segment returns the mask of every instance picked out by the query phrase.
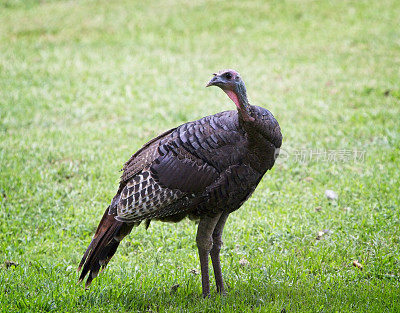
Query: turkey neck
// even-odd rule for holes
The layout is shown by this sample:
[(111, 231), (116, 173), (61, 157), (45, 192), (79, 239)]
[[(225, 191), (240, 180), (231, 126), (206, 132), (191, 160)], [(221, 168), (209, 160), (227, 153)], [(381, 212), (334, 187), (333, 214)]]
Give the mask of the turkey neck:
[(245, 88), (244, 84), (238, 84), (235, 89), (236, 90), (224, 90), (224, 91), (228, 96), (235, 104), (237, 108), (239, 115), (239, 117), (242, 121), (247, 122), (254, 122), (255, 119), (251, 116), (251, 107), (247, 98), (246, 88)]
[(247, 98), (246, 88), (245, 88), (244, 84), (238, 84), (237, 87), (236, 95), (238, 99), (238, 103), (237, 108), (238, 108), (239, 116), (246, 122), (254, 122), (255, 119), (251, 116), (251, 107)]

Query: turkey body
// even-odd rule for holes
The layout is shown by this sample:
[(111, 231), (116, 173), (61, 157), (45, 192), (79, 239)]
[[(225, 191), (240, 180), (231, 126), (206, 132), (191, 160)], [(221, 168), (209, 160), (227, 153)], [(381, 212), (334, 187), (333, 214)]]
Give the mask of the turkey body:
[[(156, 139), (148, 143), (125, 164), (119, 191), (110, 208), (109, 213), (116, 214), (118, 220), (130, 223), (138, 223), (144, 220), (152, 219), (178, 221), (188, 215), (192, 218), (199, 218), (202, 214), (212, 215), (224, 211), (231, 212), (239, 208), (254, 190), (265, 172), (273, 166), (277, 150), (281, 144), (279, 125), (268, 110), (258, 107), (253, 107), (254, 113), (263, 118), (271, 129), (271, 138), (266, 138), (259, 133), (249, 135), (240, 121), (237, 111), (226, 111), (191, 122), (182, 125), (163, 134)], [(274, 129), (279, 133), (273, 134)]]
[[(143, 221), (149, 226), (151, 220), (177, 222), (185, 218), (211, 220), (210, 235), (201, 235), (200, 226), (197, 240), (199, 245), (205, 240), (209, 255), (211, 248), (208, 238), (213, 231), (219, 234), (213, 236), (215, 244), (220, 239), (227, 216), (241, 206), (253, 192), (267, 170), (272, 169), (282, 141), (282, 137), (278, 122), (268, 110), (257, 106), (249, 106), (249, 113), (254, 121), (250, 122), (243, 120), (239, 111), (225, 111), (190, 122), (168, 131), (147, 143), (125, 163), (118, 190), (105, 212), (94, 236), (80, 263), (79, 270), (83, 266), (80, 281), (90, 272), (86, 285), (89, 285), (101, 267), (105, 267), (115, 252), (121, 240)], [(203, 286), (203, 295), (207, 295), (204, 285), (208, 283), (208, 268), (202, 268), (202, 273), (207, 269), (207, 277), (202, 280)], [(220, 219), (220, 230), (215, 230)], [(218, 266), (219, 264), (219, 247), (218, 249)]]

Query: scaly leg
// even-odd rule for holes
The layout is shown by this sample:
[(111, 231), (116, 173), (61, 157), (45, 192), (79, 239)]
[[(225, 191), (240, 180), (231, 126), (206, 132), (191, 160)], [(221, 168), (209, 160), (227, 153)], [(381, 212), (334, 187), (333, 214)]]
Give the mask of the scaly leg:
[(209, 296), (210, 291), (208, 260), (208, 257), (212, 247), (213, 243), (212, 235), (221, 215), (219, 214), (213, 218), (206, 216), (201, 217), (198, 228), (196, 239), (198, 250), (201, 268), (202, 284), (202, 293), (204, 298)]
[(218, 222), (214, 230), (212, 235), (213, 241), (213, 245), (210, 253), (212, 261), (216, 283), (217, 288), (217, 292), (223, 294), (225, 293), (222, 275), (220, 260), (220, 252), (222, 244), (222, 234), (225, 223), (230, 213), (223, 213), (220, 217)]

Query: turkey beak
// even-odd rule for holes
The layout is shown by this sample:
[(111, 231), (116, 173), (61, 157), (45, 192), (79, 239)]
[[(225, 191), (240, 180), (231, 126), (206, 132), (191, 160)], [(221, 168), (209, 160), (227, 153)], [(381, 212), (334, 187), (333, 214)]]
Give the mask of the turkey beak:
[(214, 74), (215, 76), (210, 80), (206, 86), (207, 87), (208, 87), (212, 86), (217, 85), (217, 84), (222, 82), (219, 76), (217, 76)]

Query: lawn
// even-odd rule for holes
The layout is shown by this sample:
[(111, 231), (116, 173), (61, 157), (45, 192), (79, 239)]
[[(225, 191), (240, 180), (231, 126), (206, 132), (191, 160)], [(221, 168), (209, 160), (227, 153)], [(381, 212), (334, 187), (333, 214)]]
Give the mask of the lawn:
[[(400, 4), (397, 0), (367, 1), (235, 1), (99, 1), (66, 1), (0, 0), (0, 303), (2, 312), (291, 312), (400, 312), (400, 69)], [(228, 292), (224, 298), (216, 294), (213, 276), (211, 298), (203, 300), (195, 239), (196, 225), (188, 219), (176, 224), (154, 222), (147, 231), (140, 225), (125, 239), (108, 267), (86, 292), (77, 282), (76, 268), (107, 205), (116, 191), (122, 165), (143, 144), (161, 132), (185, 122), (235, 107), (218, 88), (204, 88), (212, 73), (223, 68), (235, 68), (246, 81), (250, 103), (268, 108), (279, 121), (284, 138), (281, 155), (272, 171), (268, 172), (251, 198), (227, 220), (221, 259)], [(333, 190), (339, 198), (328, 200), (325, 190)], [(356, 259), (363, 268), (352, 265)]]

